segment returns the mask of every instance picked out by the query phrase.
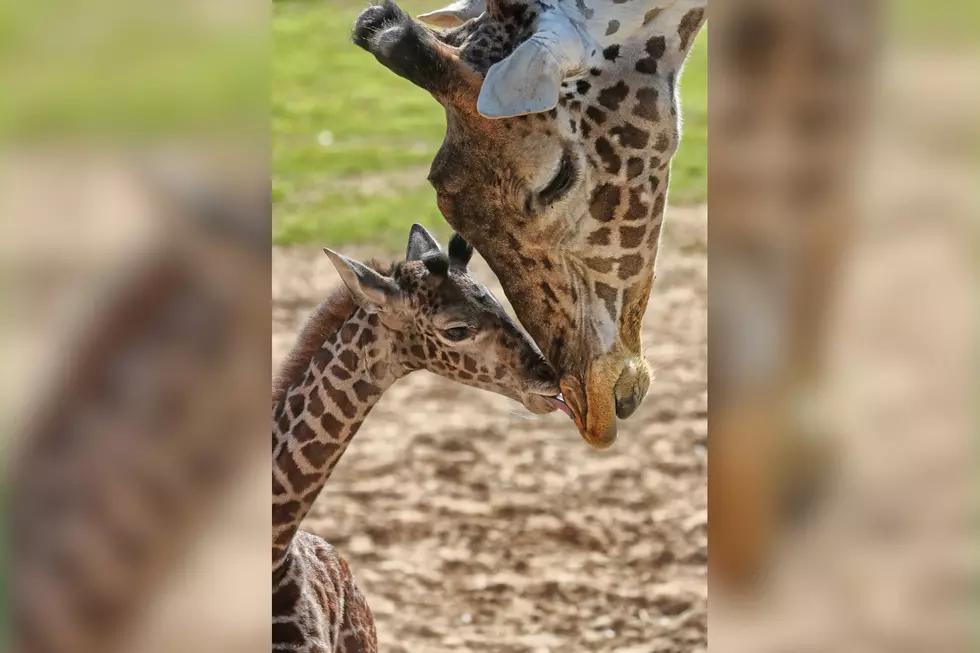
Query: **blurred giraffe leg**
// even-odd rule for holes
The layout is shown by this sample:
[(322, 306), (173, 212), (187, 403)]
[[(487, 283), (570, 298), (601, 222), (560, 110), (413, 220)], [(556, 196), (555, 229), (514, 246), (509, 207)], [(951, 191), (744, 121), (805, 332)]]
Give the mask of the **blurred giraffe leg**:
[(834, 285), (855, 216), (848, 185), (854, 175), (862, 104), (868, 98), (874, 4), (868, 0), (817, 1), (747, 0), (713, 7), (709, 69), (712, 146), (709, 152), (710, 279), (711, 471), (711, 556), (714, 576), (739, 589), (763, 569), (767, 555), (775, 550), (785, 508), (806, 507), (830, 477), (834, 455), (834, 416), (822, 408), (823, 357), (834, 300)]
[(784, 517), (794, 520), (804, 517), (825, 489), (832, 476), (839, 447), (843, 444), (837, 440), (840, 428), (834, 416), (826, 410), (824, 361), (833, 321), (833, 312), (836, 283), (845, 254), (856, 212), (844, 203), (839, 201), (803, 228), (801, 241), (805, 244), (798, 259), (798, 275), (789, 322), (788, 357), (791, 396), (787, 397), (788, 437), (781, 451), (781, 464), (783, 480), (780, 484), (782, 495), (779, 505)]
[(768, 402), (732, 402), (720, 411), (712, 410), (711, 421), (712, 437), (708, 484), (708, 497), (710, 512), (708, 523), (709, 545), (709, 583), (713, 588), (718, 581), (725, 588), (747, 589), (754, 586), (763, 572), (772, 547), (775, 511), (771, 505), (775, 492), (772, 470), (779, 427), (773, 420)]

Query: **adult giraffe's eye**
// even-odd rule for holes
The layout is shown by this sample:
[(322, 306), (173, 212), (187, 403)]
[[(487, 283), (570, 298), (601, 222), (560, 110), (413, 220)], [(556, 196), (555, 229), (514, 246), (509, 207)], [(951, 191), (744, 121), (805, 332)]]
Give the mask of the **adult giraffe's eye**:
[(569, 154), (565, 152), (562, 157), (556, 174), (546, 187), (539, 194), (540, 200), (546, 204), (550, 204), (562, 198), (568, 191), (577, 179), (577, 171), (574, 162)]
[(443, 336), (448, 340), (455, 342), (462, 341), (468, 337), (470, 333), (469, 327), (463, 326), (457, 326), (442, 330)]

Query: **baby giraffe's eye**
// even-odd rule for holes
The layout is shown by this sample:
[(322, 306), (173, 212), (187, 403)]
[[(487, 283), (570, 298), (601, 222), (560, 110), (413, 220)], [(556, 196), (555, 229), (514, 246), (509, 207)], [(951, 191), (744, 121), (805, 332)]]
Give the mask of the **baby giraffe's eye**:
[(468, 326), (456, 326), (442, 330), (442, 333), (446, 339), (455, 342), (461, 341), (467, 338), (471, 332)]

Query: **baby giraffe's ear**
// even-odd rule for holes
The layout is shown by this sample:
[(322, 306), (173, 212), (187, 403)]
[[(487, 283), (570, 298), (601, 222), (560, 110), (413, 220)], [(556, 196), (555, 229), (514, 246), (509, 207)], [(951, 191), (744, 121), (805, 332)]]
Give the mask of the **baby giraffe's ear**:
[(441, 248), (433, 236), (422, 226), (416, 223), (411, 226), (406, 254), (406, 261), (412, 261), (421, 260), (430, 254), (441, 252)]
[(473, 247), (461, 236), (455, 232), (450, 241), (448, 249), (450, 261), (464, 268), (468, 266), (473, 254)]
[(328, 256), (340, 275), (343, 281), (352, 294), (358, 306), (370, 313), (377, 313), (387, 310), (399, 291), (397, 286), (393, 280), (381, 274), (364, 264), (341, 255), (327, 248), (323, 248), (324, 253)]

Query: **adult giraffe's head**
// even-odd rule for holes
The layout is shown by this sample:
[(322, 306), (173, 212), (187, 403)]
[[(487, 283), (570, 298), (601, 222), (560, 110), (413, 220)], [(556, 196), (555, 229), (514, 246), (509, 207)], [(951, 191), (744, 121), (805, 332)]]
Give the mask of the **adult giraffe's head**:
[(446, 108), (447, 136), (431, 167), (429, 179), (437, 191), (440, 209), (452, 227), (476, 247), (496, 274), (522, 323), (560, 373), (562, 389), (582, 436), (595, 447), (609, 446), (616, 438), (616, 419), (630, 416), (647, 392), (651, 375), (641, 353), (640, 328), (652, 284), (671, 159), (680, 139), (675, 83), (688, 50), (704, 20), (705, 0), (485, 0), (463, 0), (420, 18), (448, 29), (439, 33), (415, 21), (389, 0), (365, 10), (356, 22), (352, 39), (389, 69), (430, 92)]

